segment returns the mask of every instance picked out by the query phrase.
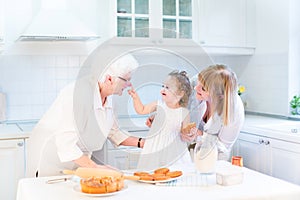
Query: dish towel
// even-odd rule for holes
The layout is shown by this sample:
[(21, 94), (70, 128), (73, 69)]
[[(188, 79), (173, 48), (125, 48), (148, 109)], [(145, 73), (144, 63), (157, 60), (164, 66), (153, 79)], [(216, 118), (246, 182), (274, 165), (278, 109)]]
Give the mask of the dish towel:
[(184, 171), (183, 170), (183, 175), (177, 179), (168, 182), (164, 182), (156, 183), (156, 185), (169, 186), (209, 186), (218, 184), (221, 185), (228, 185), (241, 184), (243, 181), (243, 169), (244, 168), (233, 165), (229, 162), (221, 160), (217, 162), (216, 169), (216, 173), (205, 174), (201, 174), (196, 172), (194, 169), (192, 172), (190, 167), (188, 171), (186, 167)]
[(216, 174), (204, 174), (188, 173), (190, 174), (186, 174), (179, 178), (168, 182), (164, 182), (156, 183), (156, 185), (165, 186), (204, 186), (215, 185), (216, 183)]

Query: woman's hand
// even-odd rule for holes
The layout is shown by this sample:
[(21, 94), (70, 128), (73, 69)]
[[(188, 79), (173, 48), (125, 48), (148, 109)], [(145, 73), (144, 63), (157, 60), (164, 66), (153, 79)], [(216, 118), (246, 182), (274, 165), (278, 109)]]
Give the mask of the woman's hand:
[(181, 138), (183, 141), (190, 142), (194, 141), (195, 139), (198, 135), (202, 135), (203, 134), (202, 131), (198, 130), (195, 126), (194, 128), (191, 128), (189, 132), (184, 132), (184, 130), (181, 134)]

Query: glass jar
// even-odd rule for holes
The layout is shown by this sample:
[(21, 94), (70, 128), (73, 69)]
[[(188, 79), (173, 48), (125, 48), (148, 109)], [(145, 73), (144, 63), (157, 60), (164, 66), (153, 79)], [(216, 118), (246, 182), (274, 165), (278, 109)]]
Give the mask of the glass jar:
[(201, 139), (197, 138), (196, 147), (195, 145), (194, 154), (194, 159), (195, 167), (198, 173), (203, 174), (211, 174), (215, 172), (216, 164), (218, 158), (217, 139), (217, 135), (205, 134)]

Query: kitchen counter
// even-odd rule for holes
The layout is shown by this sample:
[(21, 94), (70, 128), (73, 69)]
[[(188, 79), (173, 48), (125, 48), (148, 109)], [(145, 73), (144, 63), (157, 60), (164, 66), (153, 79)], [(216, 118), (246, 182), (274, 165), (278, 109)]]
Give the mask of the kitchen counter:
[[(292, 141), (300, 141), (300, 121), (290, 120), (285, 119), (281, 118), (277, 118), (266, 116), (255, 115), (247, 114), (245, 118), (245, 122), (242, 131), (245, 132), (252, 133), (264, 136), (271, 137), (275, 136), (280, 139)], [(0, 139), (21, 138), (27, 138), (30, 136), (30, 132), (33, 128), (37, 122), (37, 120), (32, 120), (28, 121), (16, 121), (9, 123), (0, 124)], [(145, 124), (147, 117), (135, 117), (131, 118), (125, 117), (121, 117), (119, 120), (119, 126), (123, 129), (129, 131), (134, 135), (136, 131), (148, 131), (149, 129)], [(297, 129), (297, 133), (292, 133), (290, 129)]]
[(37, 122), (37, 120), (32, 120), (28, 121), (10, 121), (3, 123), (0, 124), (0, 140), (3, 139), (25, 139), (29, 137), (31, 131), (36, 124)]
[[(298, 200), (300, 195), (300, 186), (295, 185), (266, 175), (254, 171), (243, 167), (244, 178), (242, 184), (227, 186), (218, 185), (211, 181), (209, 184), (189, 186), (157, 185), (126, 180), (125, 183), (128, 187), (121, 192), (114, 195), (105, 197), (105, 199), (123, 200), (130, 199), (168, 199), (172, 198), (177, 199), (185, 199), (188, 197), (199, 198), (207, 200), (215, 199), (222, 200), (241, 200), (245, 199), (250, 200), (268, 199), (277, 200)], [(73, 199), (71, 200), (82, 199), (92, 199), (94, 198), (73, 189), (79, 185), (78, 181), (66, 180), (68, 181), (52, 184), (47, 184), (46, 181), (50, 179), (65, 177), (67, 176), (60, 176), (58, 177), (24, 178), (19, 181), (17, 196), (17, 200), (46, 200), (51, 199), (60, 200)], [(231, 164), (223, 161), (219, 161), (218, 166), (227, 165)], [(194, 175), (196, 174), (189, 174), (189, 176)]]
[[(280, 139), (292, 142), (300, 143), (300, 121), (293, 120), (280, 117), (275, 117), (264, 115), (246, 114), (245, 121), (243, 126), (242, 131), (249, 133), (267, 137)], [(147, 131), (148, 127), (145, 125), (146, 117), (134, 117), (132, 118), (124, 117), (119, 119), (119, 124), (121, 128), (126, 130), (133, 131)]]
[(297, 143), (300, 143), (300, 121), (290, 120), (281, 118), (277, 118), (265, 116), (253, 115), (246, 115), (244, 126), (243, 125), (242, 131), (245, 132), (262, 136), (267, 137), (280, 139), (286, 141)]
[(25, 132), (21, 130), (20, 129), (16, 124), (0, 124), (0, 140), (5, 139), (19, 139), (28, 138), (30, 134), (29, 132)]

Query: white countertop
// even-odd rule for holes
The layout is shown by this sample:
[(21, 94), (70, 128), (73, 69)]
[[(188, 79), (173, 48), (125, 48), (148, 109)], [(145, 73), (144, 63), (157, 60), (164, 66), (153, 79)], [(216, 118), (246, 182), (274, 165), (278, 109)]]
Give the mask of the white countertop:
[(29, 137), (32, 130), (38, 121), (33, 119), (31, 120), (19, 120), (7, 121), (3, 123), (0, 123), (0, 140), (3, 139), (22, 139), (27, 138)]
[[(300, 142), (300, 121), (289, 120), (277, 118), (255, 115), (246, 115), (245, 122), (242, 131), (245, 132), (259, 135), (268, 137), (281, 139), (293, 142)], [(30, 123), (4, 124), (0, 124), (0, 139), (21, 138), (28, 138), (32, 129), (37, 121), (33, 121), (35, 122)], [(139, 118), (133, 118), (131, 119), (127, 118), (123, 118), (119, 119), (119, 123), (120, 127), (126, 130), (133, 131), (132, 134), (139, 136), (140, 132), (147, 131), (148, 127), (145, 125), (146, 117), (141, 117)], [(291, 133), (291, 129), (297, 129), (299, 133)]]
[[(242, 131), (245, 132), (262, 136), (266, 137), (275, 138), (287, 141), (296, 143), (300, 143), (300, 121), (291, 120), (276, 118), (262, 116), (252, 115), (246, 115), (244, 126), (243, 125)], [(297, 129), (297, 133), (292, 133), (291, 130), (293, 129)]]
[[(266, 175), (254, 171), (243, 167), (244, 177), (242, 184), (227, 186), (223, 186), (213, 183), (209, 183), (208, 185), (188, 186), (164, 186), (145, 183), (141, 183), (136, 181), (125, 181), (125, 184), (129, 187), (122, 192), (111, 196), (103, 197), (106, 199), (122, 200), (131, 199), (177, 199), (196, 198), (208, 200), (216, 199), (221, 200), (241, 200), (245, 199), (250, 200), (268, 199), (277, 200), (299, 200), (300, 194), (300, 186), (295, 185)], [(74, 186), (78, 186), (79, 183), (70, 180), (63, 182), (52, 184), (46, 184), (47, 180), (60, 177), (44, 177), (42, 178), (26, 178), (19, 181), (17, 196), (17, 200), (46, 200), (51, 199), (60, 200), (73, 199), (71, 200), (84, 199), (95, 199), (96, 197), (87, 196), (83, 193), (74, 190)], [(222, 161), (223, 163), (230, 164), (226, 162)], [(59, 176), (63, 178), (67, 176)]]
[(29, 132), (25, 132), (20, 129), (16, 124), (0, 124), (0, 139), (13, 139), (28, 138), (29, 136)]

